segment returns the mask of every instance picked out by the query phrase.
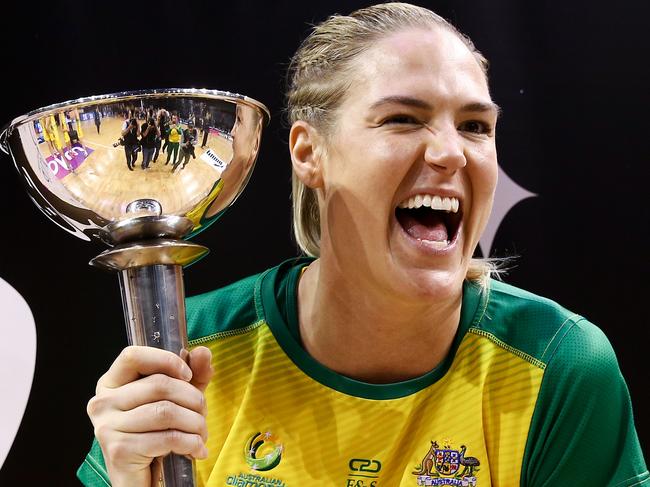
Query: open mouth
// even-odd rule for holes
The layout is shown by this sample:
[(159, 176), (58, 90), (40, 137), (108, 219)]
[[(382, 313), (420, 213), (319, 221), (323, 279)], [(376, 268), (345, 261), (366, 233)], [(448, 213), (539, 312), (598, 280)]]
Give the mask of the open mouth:
[(397, 220), (407, 234), (417, 240), (430, 242), (441, 248), (449, 246), (457, 236), (462, 218), (462, 213), (459, 200), (453, 197), (443, 197), (426, 194), (418, 194), (401, 202), (395, 210)]

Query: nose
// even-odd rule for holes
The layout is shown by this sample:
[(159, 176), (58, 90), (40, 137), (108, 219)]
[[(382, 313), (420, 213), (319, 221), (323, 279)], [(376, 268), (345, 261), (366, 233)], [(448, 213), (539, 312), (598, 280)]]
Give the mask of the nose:
[(427, 127), (430, 133), (427, 138), (424, 159), (427, 164), (437, 171), (454, 175), (455, 171), (466, 166), (467, 162), (460, 137), (454, 127), (450, 129), (438, 130), (433, 128)]

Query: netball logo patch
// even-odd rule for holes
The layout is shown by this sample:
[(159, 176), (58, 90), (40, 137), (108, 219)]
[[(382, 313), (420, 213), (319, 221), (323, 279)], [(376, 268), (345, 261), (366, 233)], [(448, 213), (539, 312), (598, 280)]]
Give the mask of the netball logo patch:
[(287, 487), (283, 480), (262, 475), (257, 472), (266, 472), (278, 466), (280, 463), (284, 449), (278, 438), (272, 432), (268, 431), (264, 433), (258, 432), (249, 436), (245, 444), (243, 455), (246, 463), (252, 472), (241, 472), (237, 474), (228, 475), (226, 478), (226, 485), (240, 487)]
[(247, 463), (251, 469), (258, 471), (268, 471), (275, 467), (280, 463), (283, 450), (283, 445), (279, 443), (278, 438), (269, 431), (265, 433), (256, 433), (251, 436), (247, 442), (244, 451), (244, 455)]
[(417, 485), (422, 486), (450, 486), (473, 487), (477, 487), (477, 479), (475, 475), (479, 470), (480, 462), (476, 457), (466, 456), (466, 446), (462, 444), (459, 450), (454, 449), (449, 442), (445, 442), (441, 449), (436, 441), (431, 441), (431, 447), (424, 457), (420, 464), (418, 464), (412, 474), (417, 476)]

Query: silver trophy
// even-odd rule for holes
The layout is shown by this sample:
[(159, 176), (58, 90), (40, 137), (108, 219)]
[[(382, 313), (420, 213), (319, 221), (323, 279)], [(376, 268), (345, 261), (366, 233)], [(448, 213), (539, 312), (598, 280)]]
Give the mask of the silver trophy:
[[(77, 99), (36, 110), (13, 120), (0, 134), (0, 147), (11, 156), (32, 200), (56, 225), (84, 240), (99, 239), (111, 247), (89, 262), (93, 266), (118, 272), (129, 344), (150, 346), (171, 351), (185, 358), (187, 353), (187, 338), (182, 268), (203, 257), (209, 249), (186, 240), (216, 221), (240, 194), (250, 177), (258, 153), (263, 126), (269, 121), (268, 108), (253, 99), (233, 93), (201, 89), (164, 89), (121, 93)], [(173, 454), (163, 458), (163, 477), (166, 486), (194, 486), (193, 464), (187, 457)]]

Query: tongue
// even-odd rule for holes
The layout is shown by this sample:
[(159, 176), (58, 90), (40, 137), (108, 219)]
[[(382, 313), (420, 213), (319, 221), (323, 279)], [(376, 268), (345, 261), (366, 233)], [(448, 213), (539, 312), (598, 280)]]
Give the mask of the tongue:
[(417, 239), (433, 241), (448, 241), (448, 233), (441, 214), (434, 211), (428, 211), (425, 213), (418, 212), (404, 211), (399, 215), (399, 220), (402, 226), (408, 234)]

